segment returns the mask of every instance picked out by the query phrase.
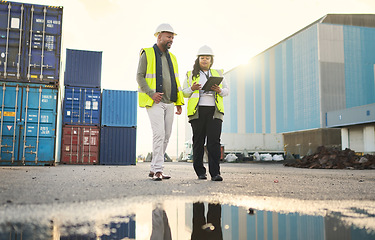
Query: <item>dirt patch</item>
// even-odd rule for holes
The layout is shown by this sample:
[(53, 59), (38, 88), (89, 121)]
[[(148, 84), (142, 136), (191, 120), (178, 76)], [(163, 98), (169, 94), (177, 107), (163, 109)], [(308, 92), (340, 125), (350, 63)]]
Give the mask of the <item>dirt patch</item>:
[(324, 146), (320, 146), (315, 153), (305, 156), (301, 159), (286, 159), (284, 162), (284, 166), (301, 168), (322, 169), (375, 169), (375, 155), (371, 155), (367, 154), (362, 156), (357, 155), (353, 150), (349, 149), (341, 150), (333, 148), (325, 148)]

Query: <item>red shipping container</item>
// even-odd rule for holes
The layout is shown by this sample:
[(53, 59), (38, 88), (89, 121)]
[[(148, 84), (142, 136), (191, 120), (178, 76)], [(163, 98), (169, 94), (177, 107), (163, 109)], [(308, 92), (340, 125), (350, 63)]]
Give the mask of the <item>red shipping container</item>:
[(61, 164), (99, 164), (99, 151), (100, 127), (98, 126), (69, 125), (64, 125), (62, 130), (63, 134), (62, 135)]

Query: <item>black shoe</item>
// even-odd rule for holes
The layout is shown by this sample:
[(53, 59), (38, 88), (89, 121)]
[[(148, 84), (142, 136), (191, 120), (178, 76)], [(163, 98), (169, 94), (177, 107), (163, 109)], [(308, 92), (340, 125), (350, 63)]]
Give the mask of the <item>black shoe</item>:
[(199, 174), (198, 179), (202, 180), (206, 180), (207, 178), (206, 174), (202, 174), (204, 175), (200, 175)]
[(223, 178), (219, 175), (217, 175), (213, 177), (210, 179), (213, 181), (223, 181)]

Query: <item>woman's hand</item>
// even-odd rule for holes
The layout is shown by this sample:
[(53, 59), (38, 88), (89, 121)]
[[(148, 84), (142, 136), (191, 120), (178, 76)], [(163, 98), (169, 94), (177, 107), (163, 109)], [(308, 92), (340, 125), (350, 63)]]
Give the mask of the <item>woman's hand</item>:
[(218, 93), (219, 95), (221, 92), (221, 88), (216, 84), (212, 86), (211, 89), (212, 90)]
[(201, 88), (201, 84), (194, 82), (192, 86), (191, 87), (192, 92), (193, 91), (200, 90)]

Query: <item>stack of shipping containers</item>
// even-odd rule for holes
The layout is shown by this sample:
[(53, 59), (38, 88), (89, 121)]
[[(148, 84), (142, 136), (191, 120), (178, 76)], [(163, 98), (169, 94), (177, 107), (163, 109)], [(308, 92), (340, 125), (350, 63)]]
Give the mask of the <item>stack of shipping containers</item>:
[(99, 149), (101, 105), (101, 80), (102, 52), (77, 50), (67, 49), (66, 54), (66, 62), (64, 78), (65, 93), (63, 103), (62, 129), (61, 152), (60, 164), (99, 164)]
[(102, 96), (102, 109), (101, 128), (100, 163), (108, 165), (136, 165), (136, 134), (137, 112), (137, 91), (109, 90), (103, 89)]
[(55, 149), (56, 131), (57, 99), (60, 69), (61, 37), (63, 7), (57, 7), (0, 1), (0, 82), (1, 86), (0, 95), (1, 108), (0, 123), (0, 165), (55, 165)]

